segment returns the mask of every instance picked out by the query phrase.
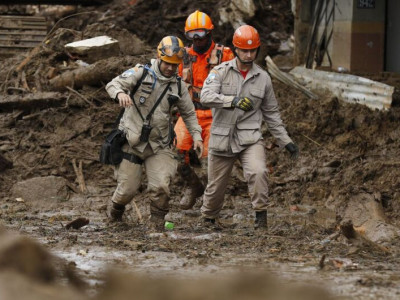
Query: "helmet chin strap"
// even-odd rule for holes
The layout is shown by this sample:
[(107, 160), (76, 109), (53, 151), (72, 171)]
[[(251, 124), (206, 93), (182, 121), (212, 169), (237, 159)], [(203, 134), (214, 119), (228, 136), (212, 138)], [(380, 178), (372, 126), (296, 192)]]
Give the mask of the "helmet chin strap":
[(255, 57), (254, 60), (250, 61), (245, 61), (241, 60), (236, 51), (237, 48), (235, 47), (234, 49), (234, 53), (237, 58), (241, 63), (245, 65), (249, 65), (254, 64), (252, 63), (256, 60), (259, 53), (260, 47), (257, 48), (257, 52)]

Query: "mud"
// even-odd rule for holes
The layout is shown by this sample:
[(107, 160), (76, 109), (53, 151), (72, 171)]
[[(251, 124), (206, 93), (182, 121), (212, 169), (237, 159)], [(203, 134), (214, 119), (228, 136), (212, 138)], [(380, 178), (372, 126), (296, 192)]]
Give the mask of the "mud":
[[(68, 92), (68, 101), (64, 107), (1, 112), (0, 153), (8, 163), (0, 172), (0, 220), (7, 229), (33, 238), (60, 260), (53, 265), (69, 267), (51, 269), (55, 276), (45, 287), (52, 299), (64, 299), (56, 290), (60, 288), (76, 299), (122, 299), (136, 290), (146, 299), (161, 298), (154, 295), (149, 297), (144, 287), (160, 286), (163, 298), (174, 298), (173, 285), (182, 291), (193, 283), (208, 287), (223, 298), (235, 299), (233, 286), (248, 285), (242, 292), (257, 291), (254, 299), (267, 299), (261, 283), (277, 281), (270, 290), (279, 291), (280, 298), (296, 299), (296, 292), (284, 290), (297, 284), (306, 290), (309, 299), (398, 299), (400, 294), (399, 254), (400, 200), (399, 186), (400, 170), (400, 108), (395, 106), (387, 111), (373, 111), (363, 106), (343, 103), (328, 94), (320, 94), (320, 100), (310, 100), (301, 93), (273, 80), (275, 91), (288, 132), (302, 152), (298, 161), (291, 161), (286, 151), (273, 147), (274, 141), (265, 128), (267, 164), (271, 172), (269, 180), (270, 202), (267, 231), (253, 230), (254, 218), (245, 183), (238, 165), (229, 184), (221, 217), (222, 231), (208, 231), (198, 227), (200, 198), (192, 210), (182, 211), (179, 206), (183, 183), (176, 177), (172, 190), (171, 210), (166, 219), (175, 225), (172, 231), (154, 232), (148, 224), (149, 205), (144, 182), (142, 191), (128, 208), (123, 224), (109, 223), (107, 213), (110, 198), (116, 185), (111, 167), (99, 164), (98, 157), (101, 142), (112, 127), (119, 110), (104, 91), (104, 83), (92, 86), (85, 85), (77, 91), (88, 100)], [(47, 68), (52, 67), (59, 73), (76, 68), (75, 62), (65, 54), (59, 45), (79, 38), (82, 34), (89, 38), (104, 30), (115, 38), (123, 37), (123, 54), (144, 62), (161, 37), (172, 32), (182, 33), (185, 18), (191, 11), (203, 8), (218, 20), (217, 13), (209, 8), (209, 3), (180, 1), (177, 7), (155, 1), (114, 1), (78, 18), (79, 22), (68, 19), (61, 23), (66, 30), (55, 31), (48, 48), (42, 50), (25, 67), (28, 86), (35, 87), (35, 73), (39, 65), (47, 75)], [(261, 28), (263, 42), (268, 43), (270, 52), (277, 51), (280, 42), (272, 43), (268, 36), (271, 31), (281, 32), (284, 41), (291, 33), (290, 1), (269, 1), (261, 10), (268, 15), (265, 22), (258, 17), (248, 20)], [(340, 231), (341, 223), (357, 212), (368, 217), (365, 198), (376, 204), (382, 228), (375, 230), (374, 243), (362, 242), (346, 238)], [(26, 281), (14, 273), (16, 267), (4, 268), (0, 268), (1, 281), (13, 280), (32, 292), (19, 297), (45, 299), (42, 282)], [(2, 93), (7, 93), (7, 86), (15, 86), (19, 76), (12, 70), (24, 58), (14, 57), (4, 61), (0, 76)], [(391, 73), (361, 75), (400, 88), (400, 75)], [(228, 44), (233, 29), (225, 25), (215, 30), (215, 36)], [(73, 164), (81, 162), (87, 192), (82, 194)], [(129, 46), (129, 34), (126, 30), (142, 41), (137, 49)], [(11, 299), (18, 289), (12, 285), (4, 287), (6, 299)], [(219, 289), (201, 279), (225, 279)], [(90, 223), (77, 229), (69, 225), (79, 218)], [(251, 285), (252, 275), (247, 275), (243, 269), (261, 272)], [(0, 263), (13, 252), (0, 252)], [(197, 295), (206, 295), (204, 288), (200, 290), (193, 288)], [(174, 18), (168, 18), (175, 9), (181, 12)], [(389, 224), (394, 236), (387, 239)], [(43, 76), (43, 90), (49, 89), (46, 81)], [(354, 223), (357, 230), (367, 223)], [(186, 300), (195, 297), (186, 291)], [(226, 5), (224, 1), (214, 1), (216, 5)], [(122, 64), (116, 74), (128, 67)], [(115, 273), (104, 273), (112, 267)]]

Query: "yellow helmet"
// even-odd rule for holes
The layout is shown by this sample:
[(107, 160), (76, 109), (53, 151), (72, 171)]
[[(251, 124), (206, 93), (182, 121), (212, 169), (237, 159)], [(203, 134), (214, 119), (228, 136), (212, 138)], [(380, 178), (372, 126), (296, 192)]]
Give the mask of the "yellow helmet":
[(162, 39), (157, 48), (158, 56), (162, 61), (173, 64), (179, 64), (182, 62), (185, 51), (183, 42), (178, 37), (174, 36), (167, 36)]

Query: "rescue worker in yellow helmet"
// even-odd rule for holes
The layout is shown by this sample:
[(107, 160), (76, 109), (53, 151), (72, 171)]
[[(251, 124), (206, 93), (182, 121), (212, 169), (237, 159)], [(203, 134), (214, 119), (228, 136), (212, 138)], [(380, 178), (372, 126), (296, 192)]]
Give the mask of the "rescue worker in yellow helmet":
[[(185, 122), (194, 141), (194, 146), (202, 151), (201, 128), (198, 123), (192, 102), (185, 83), (181, 82), (177, 74), (178, 67), (182, 60), (185, 51), (181, 40), (174, 36), (167, 36), (162, 39), (157, 48), (158, 58), (151, 60), (151, 65), (145, 65), (139, 64), (120, 75), (107, 84), (106, 89), (111, 98), (118, 102), (125, 110), (119, 124), (119, 128), (126, 137), (126, 141), (122, 148), (124, 153), (122, 162), (115, 167), (115, 176), (117, 180), (117, 187), (112, 197), (112, 206), (110, 212), (110, 216), (113, 221), (121, 221), (126, 205), (130, 203), (141, 185), (143, 165), (147, 178), (147, 189), (151, 201), (150, 206), (151, 220), (156, 229), (163, 229), (164, 219), (169, 210), (170, 191), (169, 186), (172, 178), (176, 173), (178, 161), (171, 145), (174, 138), (173, 133), (173, 124), (171, 118), (171, 110), (176, 107)], [(134, 95), (130, 93), (136, 86), (136, 91)]]
[[(205, 79), (212, 68), (222, 62), (235, 58), (230, 48), (214, 42), (212, 36), (212, 32), (214, 26), (209, 16), (203, 12), (197, 10), (189, 15), (185, 23), (185, 35), (188, 40), (192, 41), (192, 45), (186, 49), (186, 54), (184, 57), (183, 62), (179, 67), (179, 73), (182, 78), (188, 85), (189, 90), (196, 112), (199, 123), (202, 128), (202, 137), (204, 142), (203, 165), (206, 166), (206, 161), (208, 153), (208, 142), (212, 120), (212, 115), (211, 110), (200, 103), (200, 93)], [(186, 189), (180, 203), (181, 209), (188, 209), (192, 208), (196, 201), (204, 192), (204, 185), (189, 164), (189, 152), (193, 147), (193, 141), (182, 119), (178, 118), (175, 128), (177, 138), (177, 148), (184, 156), (184, 163), (178, 167), (186, 184)]]
[(208, 182), (204, 195), (201, 210), (203, 219), (201, 224), (212, 227), (216, 226), (216, 220), (223, 206), (225, 192), (234, 163), (238, 159), (243, 167), (244, 177), (247, 181), (252, 206), (255, 211), (255, 228), (267, 228), (268, 186), (268, 169), (266, 165), (265, 147), (261, 129), (262, 121), (265, 121), (271, 134), (275, 137), (279, 146), (289, 151), (294, 160), (299, 156), (299, 150), (288, 135), (281, 118), (277, 101), (275, 97), (271, 80), (267, 72), (254, 63), (261, 45), (260, 36), (254, 27), (245, 24), (236, 29), (233, 38), (236, 59), (220, 64), (211, 71), (206, 80), (201, 93), (201, 102), (204, 106), (211, 107), (213, 111), (213, 120), (209, 142), (208, 177)]

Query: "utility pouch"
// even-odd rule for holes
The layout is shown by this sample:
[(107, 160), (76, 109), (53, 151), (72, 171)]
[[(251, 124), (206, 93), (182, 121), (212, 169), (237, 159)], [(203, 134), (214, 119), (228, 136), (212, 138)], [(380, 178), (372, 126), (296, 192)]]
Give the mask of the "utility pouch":
[(122, 147), (125, 142), (126, 142), (126, 138), (124, 132), (118, 129), (114, 129), (107, 135), (106, 139), (101, 148), (100, 155), (99, 159), (101, 163), (109, 165), (116, 165), (120, 164), (123, 158), (123, 154)]

